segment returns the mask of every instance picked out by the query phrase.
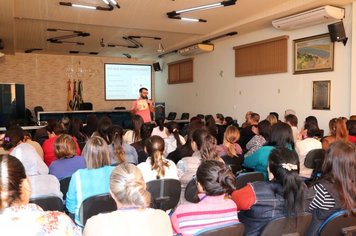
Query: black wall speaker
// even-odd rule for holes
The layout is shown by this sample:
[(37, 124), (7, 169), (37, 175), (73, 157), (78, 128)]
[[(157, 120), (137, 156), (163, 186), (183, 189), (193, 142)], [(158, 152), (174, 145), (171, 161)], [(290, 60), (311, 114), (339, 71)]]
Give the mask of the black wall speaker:
[(154, 72), (155, 71), (161, 71), (161, 68), (159, 63), (157, 62), (155, 63), (153, 63)]
[(334, 42), (343, 42), (343, 43), (345, 46), (348, 39), (346, 36), (344, 26), (342, 21), (336, 23), (328, 25), (329, 32), (331, 41)]

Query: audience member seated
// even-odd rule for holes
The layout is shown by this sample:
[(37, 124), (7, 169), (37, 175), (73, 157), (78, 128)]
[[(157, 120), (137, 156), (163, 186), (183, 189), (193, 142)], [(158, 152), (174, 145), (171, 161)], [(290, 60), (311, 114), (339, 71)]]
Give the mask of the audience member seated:
[[(314, 131), (312, 132), (318, 135), (315, 136), (320, 139), (324, 136), (323, 135), (324, 131), (319, 128), (318, 121), (316, 117), (314, 116), (309, 116), (305, 118), (304, 124), (309, 124), (306, 126), (311, 127), (309, 128)], [(298, 139), (302, 139), (307, 136), (307, 132), (306, 130), (302, 130), (300, 134), (300, 138)]]
[(68, 127), (68, 131), (67, 133), (76, 139), (77, 143), (78, 143), (81, 150), (82, 150), (88, 138), (83, 131), (83, 123), (81, 119), (77, 118), (73, 118), (70, 122)]
[(109, 213), (101, 214), (94, 216), (87, 221), (83, 234), (86, 236), (111, 235), (125, 235), (129, 236), (144, 235), (170, 236), (173, 235), (170, 221), (168, 215), (161, 210), (149, 208), (150, 204), (150, 193), (147, 191), (146, 186), (141, 173), (138, 168), (131, 164), (124, 163), (117, 166), (113, 171), (110, 178), (110, 192), (119, 210)]
[(94, 114), (90, 114), (92, 115), (88, 115), (86, 120), (86, 124), (83, 128), (83, 132), (87, 137), (91, 137), (93, 133), (97, 130), (98, 124), (98, 119), (96, 115)]
[(214, 117), (211, 115), (206, 115), (205, 118), (205, 125), (209, 131), (212, 136), (217, 139), (218, 133), (218, 128), (215, 121)]
[(284, 147), (294, 151), (294, 144), (292, 131), (290, 126), (285, 123), (281, 122), (272, 126), (271, 131), (271, 136), (269, 142), (264, 146), (259, 149), (251, 155), (247, 157), (245, 157), (243, 166), (254, 169), (256, 171), (262, 172), (264, 174), (265, 180), (268, 180), (268, 173), (267, 169), (268, 165), (268, 159), (271, 152), (274, 148), (279, 147)]
[(185, 144), (185, 140), (179, 133), (179, 125), (175, 122), (169, 122), (167, 125), (167, 132), (168, 130), (167, 136), (168, 134), (167, 138), (164, 139), (165, 145), (164, 155), (166, 158), (169, 154), (170, 153), (174, 151), (179, 147), (180, 147)]
[(245, 117), (245, 121), (242, 123), (241, 128), (244, 128), (250, 125), (251, 125), (251, 114), (253, 113), (252, 111), (248, 111), (247, 113), (246, 111)]
[(69, 117), (65, 116), (60, 120), (60, 125), (61, 125), (64, 132), (64, 133), (68, 133), (68, 129), (71, 121)]
[(267, 119), (269, 121), (271, 125), (273, 125), (279, 122), (278, 121), (277, 117), (273, 114), (270, 114), (266, 117), (266, 121)]
[(233, 125), (237, 127), (238, 129), (239, 127), (239, 125), (236, 120), (235, 121), (232, 117), (228, 116), (226, 116), (224, 122), (225, 126)]
[(120, 164), (123, 162), (127, 161), (128, 163), (137, 164), (138, 162), (138, 156), (136, 151), (135, 148), (128, 144), (123, 142), (123, 130), (120, 126), (114, 125), (113, 125), (109, 128), (107, 137), (108, 137), (111, 164)]
[(24, 132), (21, 127), (16, 126), (9, 129), (5, 134), (4, 140), (2, 145), (5, 150), (9, 151), (9, 154), (15, 157), (21, 161), (25, 168), (26, 174), (29, 176), (37, 175), (48, 174), (48, 168), (43, 161), (34, 148), (30, 144), (23, 142), (24, 138)]
[(219, 156), (224, 160), (225, 164), (229, 165), (235, 165), (235, 170), (241, 170), (241, 165), (243, 161), (242, 150), (238, 143), (237, 142), (240, 136), (240, 134), (239, 129), (234, 126), (228, 126), (224, 134), (224, 139), (223, 144), (217, 146), (217, 151)]
[(144, 121), (140, 115), (134, 115), (132, 116), (133, 130), (127, 130), (123, 138), (124, 142), (128, 144), (133, 144), (131, 143), (137, 142), (141, 140), (141, 135), (140, 133), (141, 127), (144, 123)]
[(160, 117), (155, 120), (157, 126), (154, 128), (153, 129), (151, 136), (156, 135), (162, 137), (164, 139), (168, 137), (168, 131), (166, 127), (164, 125), (165, 119), (164, 117)]
[(246, 147), (246, 144), (254, 137), (256, 133), (255, 126), (257, 126), (259, 122), (260, 118), (259, 114), (255, 113), (252, 113), (250, 116), (248, 123), (249, 125), (246, 126), (240, 130), (240, 138), (238, 142), (242, 149), (245, 151)]
[(265, 144), (269, 141), (270, 138), (271, 128), (272, 127), (269, 121), (268, 120), (264, 120), (260, 122), (259, 122), (257, 126), (257, 129), (253, 132), (256, 132), (256, 135), (246, 144), (246, 148), (247, 152), (245, 153), (245, 157), (249, 156), (255, 152)]
[(109, 148), (105, 140), (98, 136), (94, 136), (88, 140), (83, 150), (83, 155), (85, 159), (86, 165), (86, 169), (79, 169), (73, 174), (71, 179), (66, 197), (66, 207), (69, 213), (73, 214), (76, 223), (79, 224), (79, 209), (83, 201), (87, 198), (95, 195), (107, 193), (109, 192), (109, 181), (110, 175), (114, 167), (110, 166)]
[(107, 137), (109, 128), (112, 126), (112, 122), (110, 118), (108, 116), (104, 116), (102, 117), (101, 117), (98, 123), (98, 125), (97, 130), (92, 134), (92, 138), (94, 136), (98, 136), (104, 138), (104, 140), (107, 140), (109, 138)]
[(331, 120), (330, 119), (329, 125), (330, 131), (330, 135), (323, 138), (322, 141), (322, 148), (325, 150), (327, 150), (330, 144), (338, 140), (339, 141), (348, 141), (348, 130), (346, 124), (346, 120), (345, 120), (342, 118), (335, 118)]
[(215, 117), (215, 120), (217, 128), (217, 144), (219, 145), (223, 143), (224, 135), (225, 131), (227, 127), (227, 125), (225, 123), (225, 119), (222, 113), (217, 113)]
[(303, 135), (303, 140), (300, 140), (295, 143), (295, 149), (299, 157), (300, 165), (300, 176), (304, 177), (305, 178), (310, 178), (313, 171), (313, 169), (308, 169), (310, 168), (305, 167), (304, 163), (306, 156), (310, 150), (319, 149), (323, 148), (321, 143), (317, 137), (318, 133), (314, 133), (315, 131), (314, 129), (310, 129), (309, 124), (310, 123), (305, 123), (304, 126), (304, 130), (306, 130), (306, 135)]
[(197, 120), (192, 120), (186, 128), (186, 134), (187, 140), (185, 144), (179, 147), (174, 151), (168, 154), (167, 159), (169, 159), (173, 161), (174, 163), (178, 163), (183, 157), (187, 157), (192, 156), (194, 152), (192, 149), (192, 144), (191, 146), (192, 139), (192, 135), (195, 130), (200, 129), (204, 127), (205, 129), (204, 123), (199, 119)]
[(312, 188), (316, 191), (316, 195), (309, 207), (313, 214), (313, 219), (307, 234), (309, 236), (315, 235), (320, 225), (333, 213), (342, 209), (347, 210), (351, 214), (356, 215), (356, 187), (355, 183), (356, 169), (356, 150), (355, 145), (348, 142), (340, 141), (335, 141), (330, 146), (327, 152), (322, 169), (322, 176)]
[(45, 139), (46, 141), (49, 137), (48, 134), (47, 127), (52, 127), (54, 126), (59, 122), (55, 119), (50, 119), (48, 120), (47, 121), (47, 125), (44, 127), (37, 129), (36, 130), (33, 140), (37, 142), (41, 145), (41, 149)]
[(349, 120), (346, 122), (347, 128), (349, 133), (348, 140), (353, 143), (356, 143), (356, 120)]
[(71, 136), (66, 134), (62, 134), (55, 140), (54, 145), (55, 153), (57, 160), (53, 161), (49, 167), (49, 173), (57, 177), (58, 180), (60, 180), (70, 176), (79, 169), (83, 169), (86, 168), (84, 157), (76, 155), (77, 146), (75, 142)]
[(41, 235), (45, 236), (56, 235), (81, 235), (81, 229), (76, 226), (66, 214), (56, 211), (44, 211), (38, 206), (34, 204), (29, 204), (29, 202), (31, 191), (30, 185), (26, 176), (25, 168), (17, 158), (7, 155), (2, 155), (0, 158), (0, 167), (1, 171), (0, 178), (1, 185), (0, 192), (1, 197), (0, 202), (0, 226), (1, 230), (4, 234), (17, 235)]
[(138, 157), (138, 164), (144, 162), (145, 162), (148, 157), (148, 154), (145, 152), (144, 147), (145, 149), (145, 144), (148, 138), (151, 137), (152, 129), (153, 129), (152, 125), (148, 123), (144, 123), (141, 127), (140, 134), (141, 132), (141, 140), (137, 142), (131, 144), (135, 149), (137, 153)]
[(178, 171), (178, 175), (180, 180), (182, 189), (181, 202), (185, 202), (184, 194), (185, 188), (190, 180), (195, 176), (197, 170), (202, 161), (211, 160), (215, 160), (219, 161), (223, 163), (224, 162), (221, 158), (217, 153), (216, 148), (216, 139), (205, 129), (198, 129), (193, 132), (192, 137), (191, 147), (194, 152), (191, 156), (182, 158), (177, 164)]
[(59, 197), (59, 198), (63, 199), (63, 195), (61, 191), (60, 190), (60, 185), (59, 181), (54, 175), (48, 174), (41, 174), (43, 175), (38, 175), (28, 176), (28, 177), (30, 184), (31, 190), (31, 194), (30, 199), (37, 198), (51, 196)]
[[(260, 235), (264, 226), (273, 219), (283, 216), (293, 215), (304, 211), (314, 196), (314, 191), (308, 189), (299, 175), (299, 163), (297, 154), (294, 151), (284, 147), (276, 147), (271, 153), (269, 157), (269, 168), (273, 175), (273, 180), (270, 182), (261, 181), (250, 183), (242, 189), (237, 190), (232, 193), (232, 200), (237, 204), (237, 210), (240, 210), (239, 214), (239, 218), (245, 227), (245, 235), (254, 236)], [(277, 123), (277, 125), (282, 123)]]
[(29, 144), (33, 147), (34, 147), (36, 151), (43, 161), (44, 157), (44, 153), (43, 150), (41, 146), (38, 142), (32, 140), (32, 137), (30, 133), (24, 130), (24, 142)]
[(231, 223), (238, 222), (236, 205), (228, 196), (235, 188), (235, 184), (236, 180), (235, 177), (229, 169), (222, 163), (218, 161), (210, 160), (201, 163), (196, 173), (197, 186), (199, 194), (200, 201), (195, 204), (179, 205), (172, 215), (171, 220), (174, 233), (182, 235), (193, 235), (200, 230), (208, 228), (220, 226)]
[[(44, 160), (48, 167), (52, 162), (52, 161), (56, 160), (55, 151), (55, 147), (54, 143), (57, 138), (62, 134), (64, 133), (63, 127), (58, 123), (56, 123), (50, 126), (47, 126), (47, 130), (49, 138), (43, 142), (42, 148), (44, 152)], [(75, 140), (77, 148), (76, 149), (76, 154), (79, 155), (80, 155), (81, 151), (77, 142)]]
[(167, 178), (174, 179), (178, 179), (178, 172), (175, 163), (170, 160), (165, 159), (163, 155), (165, 144), (164, 140), (159, 136), (151, 136), (146, 142), (146, 151), (149, 156), (146, 161), (139, 164), (138, 167), (141, 171), (145, 182), (148, 182), (152, 180)]
[(298, 142), (297, 141), (302, 139), (302, 137), (300, 135), (300, 130), (299, 132), (297, 125), (298, 127), (298, 120), (297, 116), (293, 115), (294, 114), (290, 114), (285, 116), (285, 123), (286, 123), (291, 126), (292, 131), (293, 135), (294, 142)]

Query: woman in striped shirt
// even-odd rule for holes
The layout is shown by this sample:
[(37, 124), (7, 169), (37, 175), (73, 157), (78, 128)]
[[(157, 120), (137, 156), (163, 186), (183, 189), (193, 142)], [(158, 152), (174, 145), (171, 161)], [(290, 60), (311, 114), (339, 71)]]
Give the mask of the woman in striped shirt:
[(174, 233), (183, 235), (192, 235), (203, 229), (238, 222), (236, 204), (226, 195), (231, 193), (235, 188), (235, 177), (229, 169), (221, 162), (213, 160), (203, 161), (199, 167), (196, 174), (197, 182), (197, 186), (199, 193), (200, 202), (196, 204), (179, 205), (171, 217), (171, 220)]
[(325, 219), (333, 213), (339, 210), (344, 209), (350, 213), (356, 215), (356, 186), (355, 182), (356, 178), (356, 150), (355, 145), (348, 142), (340, 141), (336, 141), (332, 143), (327, 151), (322, 169), (322, 177), (313, 187), (316, 192), (315, 196), (309, 207), (313, 214), (313, 220), (307, 233), (307, 235), (315, 235), (319, 227)]

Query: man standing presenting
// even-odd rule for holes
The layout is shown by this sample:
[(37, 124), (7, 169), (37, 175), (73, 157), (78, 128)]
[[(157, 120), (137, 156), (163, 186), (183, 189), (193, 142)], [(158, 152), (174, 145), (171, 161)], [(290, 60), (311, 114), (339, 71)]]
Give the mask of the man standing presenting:
[(143, 119), (145, 123), (150, 122), (151, 122), (151, 112), (154, 112), (154, 108), (152, 103), (153, 102), (148, 99), (148, 89), (143, 87), (139, 89), (139, 91), (140, 97), (135, 101), (133, 103), (131, 109), (132, 114), (136, 114), (141, 116)]

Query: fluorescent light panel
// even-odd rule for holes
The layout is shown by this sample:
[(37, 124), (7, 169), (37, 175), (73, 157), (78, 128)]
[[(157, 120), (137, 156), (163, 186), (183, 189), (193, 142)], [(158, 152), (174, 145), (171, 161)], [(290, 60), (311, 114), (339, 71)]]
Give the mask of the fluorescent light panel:
[(198, 22), (199, 22), (199, 19), (190, 18), (182, 17), (180, 19), (185, 21)]
[(96, 7), (92, 6), (83, 5), (79, 4), (72, 4), (72, 7), (75, 7), (89, 9), (96, 10)]
[(110, 3), (106, 0), (102, 0), (104, 3), (108, 4)]
[(224, 6), (220, 3), (213, 3), (215, 4), (210, 4), (196, 7), (180, 10), (176, 11), (177, 14), (185, 13), (186, 12), (195, 11), (211, 9), (221, 7), (222, 7)]

